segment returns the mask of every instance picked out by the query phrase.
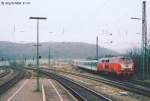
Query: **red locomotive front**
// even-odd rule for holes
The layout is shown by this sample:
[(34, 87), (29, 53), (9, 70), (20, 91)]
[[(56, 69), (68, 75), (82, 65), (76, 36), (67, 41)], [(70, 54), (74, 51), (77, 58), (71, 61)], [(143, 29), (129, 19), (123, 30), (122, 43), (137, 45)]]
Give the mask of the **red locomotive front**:
[(113, 73), (119, 76), (131, 76), (135, 73), (134, 70), (135, 72), (134, 68), (134, 64), (131, 58), (127, 57), (123, 57), (122, 56), (118, 57), (104, 58), (102, 58), (98, 61), (97, 68), (99, 72), (106, 72)]

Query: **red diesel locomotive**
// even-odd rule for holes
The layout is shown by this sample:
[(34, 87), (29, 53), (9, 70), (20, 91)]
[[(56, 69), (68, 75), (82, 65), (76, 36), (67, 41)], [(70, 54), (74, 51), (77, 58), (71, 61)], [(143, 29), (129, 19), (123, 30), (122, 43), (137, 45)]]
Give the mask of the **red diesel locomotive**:
[(106, 72), (113, 73), (119, 76), (132, 76), (135, 72), (134, 64), (131, 58), (127, 57), (120, 57), (122, 56), (118, 57), (106, 58), (102, 58), (98, 61), (97, 66), (97, 71), (100, 72)]

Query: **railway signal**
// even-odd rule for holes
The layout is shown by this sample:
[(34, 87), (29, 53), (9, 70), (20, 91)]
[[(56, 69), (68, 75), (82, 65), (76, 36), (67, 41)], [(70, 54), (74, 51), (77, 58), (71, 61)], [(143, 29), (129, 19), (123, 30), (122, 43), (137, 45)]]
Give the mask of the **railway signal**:
[(1, 61), (4, 61), (4, 57), (3, 58), (2, 56)]

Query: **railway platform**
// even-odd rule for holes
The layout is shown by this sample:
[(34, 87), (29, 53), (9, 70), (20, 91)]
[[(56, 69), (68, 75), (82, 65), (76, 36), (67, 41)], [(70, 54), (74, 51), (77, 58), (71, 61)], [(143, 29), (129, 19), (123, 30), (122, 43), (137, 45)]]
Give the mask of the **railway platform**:
[(42, 101), (42, 97), (41, 92), (35, 92), (35, 83), (36, 83), (34, 79), (24, 79), (22, 80), (13, 87), (7, 91), (7, 92), (2, 95), (1, 94), (0, 101)]
[[(50, 79), (42, 78), (40, 80), (40, 92), (36, 92), (35, 90), (36, 82), (36, 80), (32, 78), (30, 79), (24, 79), (22, 80), (10, 89), (7, 92), (0, 96), (0, 101), (44, 101), (43, 98), (45, 96), (46, 101), (76, 101), (76, 99), (64, 88), (54, 80)], [(45, 94), (43, 95), (42, 89), (42, 85), (43, 85), (44, 91)]]

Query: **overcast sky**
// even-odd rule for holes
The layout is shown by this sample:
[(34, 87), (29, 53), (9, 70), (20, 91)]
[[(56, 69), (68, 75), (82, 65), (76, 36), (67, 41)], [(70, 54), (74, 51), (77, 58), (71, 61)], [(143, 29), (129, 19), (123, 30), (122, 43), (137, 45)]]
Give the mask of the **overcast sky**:
[[(40, 21), (40, 42), (54, 41), (59, 42), (65, 41), (82, 42), (86, 42), (90, 43), (95, 44), (96, 36), (99, 35), (99, 45), (104, 47), (109, 48), (116, 50), (122, 50), (127, 49), (132, 47), (136, 47), (140, 46), (141, 40), (141, 21), (131, 20), (131, 17), (142, 17), (142, 0), (0, 0), (1, 2), (4, 1), (21, 1), (30, 2), (30, 4), (20, 5), (4, 5), (0, 4), (0, 13), (1, 11), (0, 20), (0, 41), (26, 42), (36, 42), (36, 20), (29, 20), (29, 16), (43, 16), (49, 18), (44, 21)], [(150, 4), (149, 0), (147, 0), (147, 9), (148, 31), (148, 35), (150, 31), (149, 23), (150, 13)], [(111, 40), (114, 43), (110, 43)], [(109, 34), (112, 33), (112, 36)]]

